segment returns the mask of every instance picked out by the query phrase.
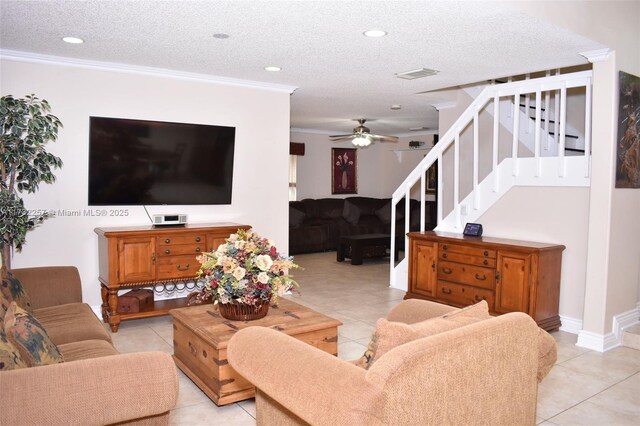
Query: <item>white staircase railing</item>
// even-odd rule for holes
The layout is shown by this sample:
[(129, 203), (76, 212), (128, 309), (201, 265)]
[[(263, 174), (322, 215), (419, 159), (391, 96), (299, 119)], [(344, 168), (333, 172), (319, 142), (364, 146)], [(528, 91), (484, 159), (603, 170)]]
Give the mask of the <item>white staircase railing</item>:
[[(590, 179), (591, 91), (592, 71), (583, 71), (488, 86), (482, 91), (396, 190), (392, 197), (392, 224), (396, 224), (396, 206), (405, 198), (404, 209), (404, 259), (396, 264), (395, 256), (396, 232), (395, 226), (391, 226), (390, 286), (407, 290), (408, 262), (408, 239), (406, 235), (410, 228), (410, 201), (412, 190), (419, 181), (420, 221), (420, 231), (425, 231), (426, 187), (426, 172), (437, 160), (438, 164), (437, 211), (437, 230), (461, 231), (463, 216), (469, 221), (480, 216), (484, 212), (514, 185), (568, 186), (589, 185)], [(541, 108), (542, 102), (536, 102), (535, 114), (533, 154), (523, 156), (519, 154), (520, 136), (521, 96), (535, 96), (536, 101), (544, 99), (552, 92), (556, 93), (557, 105), (555, 116), (557, 147), (550, 151), (556, 156), (549, 156), (549, 151), (543, 153), (544, 128)], [(585, 87), (585, 109), (584, 155), (565, 157), (565, 145), (567, 102), (567, 89)], [(479, 138), (480, 114), (491, 107), (493, 119), (491, 164), (489, 173), (480, 181), (480, 142)], [(461, 136), (469, 126), (473, 126), (472, 169), (463, 171), (471, 173), (471, 192), (461, 201)], [(511, 101), (507, 104), (511, 109), (511, 155), (500, 160), (499, 154), (501, 109), (505, 104), (504, 100)], [(449, 149), (453, 149), (453, 180), (443, 181), (445, 174), (443, 157)], [(453, 202), (452, 208), (445, 218), (443, 202), (445, 185), (452, 194)], [(446, 171), (446, 176), (450, 176), (450, 171)]]

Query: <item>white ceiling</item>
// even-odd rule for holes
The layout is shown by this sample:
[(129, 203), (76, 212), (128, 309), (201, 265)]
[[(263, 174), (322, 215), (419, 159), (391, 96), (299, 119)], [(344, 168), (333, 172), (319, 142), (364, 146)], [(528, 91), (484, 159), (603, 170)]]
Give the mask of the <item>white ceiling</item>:
[[(437, 113), (431, 104), (439, 100), (438, 95), (417, 93), (499, 77), (587, 63), (578, 53), (603, 48), (600, 44), (517, 11), (497, 2), (411, 1), (230, 1), (41, 1), (33, 2), (0, 0), (0, 49), (106, 62), (152, 67), (299, 87), (291, 97), (291, 127), (343, 133), (357, 125), (351, 119), (362, 117), (376, 119), (367, 124), (375, 134), (407, 135), (409, 127), (437, 127)], [(439, 70), (438, 75), (410, 81), (399, 79), (393, 74), (423, 67)], [(384, 29), (389, 35), (378, 39), (364, 37), (361, 33), (370, 29)], [(61, 42), (63, 36), (76, 36), (86, 40), (81, 46)], [(263, 70), (266, 65), (279, 65), (283, 71), (275, 73)], [(214, 33), (227, 33), (228, 39), (213, 38)], [(402, 104), (402, 110), (390, 111), (391, 104)]]

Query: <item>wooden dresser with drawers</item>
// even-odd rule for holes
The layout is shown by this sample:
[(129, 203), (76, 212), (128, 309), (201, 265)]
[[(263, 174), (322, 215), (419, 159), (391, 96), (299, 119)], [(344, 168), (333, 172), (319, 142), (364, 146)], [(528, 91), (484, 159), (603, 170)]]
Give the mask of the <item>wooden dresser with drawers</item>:
[(492, 313), (496, 315), (519, 311), (529, 314), (540, 327), (548, 331), (556, 330), (560, 327), (559, 306), (561, 264), (563, 245), (558, 245), (485, 237), (466, 237), (460, 234), (436, 232), (408, 233), (410, 242), (408, 291), (405, 298), (421, 298), (460, 307), (486, 300)]
[(231, 234), (240, 229), (249, 229), (251, 226), (232, 223), (213, 223), (211, 224), (192, 224), (181, 226), (169, 226), (155, 227), (151, 226), (96, 228), (95, 231), (98, 236), (99, 273), (102, 301), (102, 314), (104, 322), (109, 324), (113, 332), (117, 332), (121, 320), (149, 317), (167, 314), (172, 309), (186, 306), (186, 297), (156, 301), (149, 307), (134, 313), (117, 312), (119, 291), (133, 288), (152, 287), (162, 284), (193, 281), (201, 265), (196, 259), (202, 252), (215, 250)]

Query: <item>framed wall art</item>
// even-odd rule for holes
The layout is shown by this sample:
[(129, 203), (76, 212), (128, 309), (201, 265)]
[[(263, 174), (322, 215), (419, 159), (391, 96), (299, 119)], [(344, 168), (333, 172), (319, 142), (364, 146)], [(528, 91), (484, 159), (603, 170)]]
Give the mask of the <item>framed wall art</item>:
[(332, 194), (357, 194), (357, 150), (353, 148), (332, 148), (331, 157), (332, 183), (331, 181)]
[(615, 188), (640, 188), (640, 77), (619, 71), (619, 105), (616, 166), (616, 175)]

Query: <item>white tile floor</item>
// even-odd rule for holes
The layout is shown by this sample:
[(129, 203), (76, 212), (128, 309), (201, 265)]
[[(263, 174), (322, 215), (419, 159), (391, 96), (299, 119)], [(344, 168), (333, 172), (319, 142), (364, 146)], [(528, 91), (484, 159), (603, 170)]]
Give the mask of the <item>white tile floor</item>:
[[(538, 423), (542, 425), (640, 425), (640, 351), (621, 347), (602, 354), (577, 347), (575, 335), (559, 332), (553, 333), (558, 345), (558, 362), (538, 388)], [(335, 263), (335, 252), (297, 255), (295, 260), (305, 269), (294, 274), (300, 283), (302, 296), (294, 295), (291, 299), (342, 321), (344, 325), (339, 328), (339, 357), (348, 360), (360, 357), (366, 348), (377, 319), (386, 315), (389, 309), (402, 300), (404, 292), (388, 288), (389, 265), (383, 260), (366, 260), (362, 266), (352, 266), (347, 262)], [(180, 393), (177, 405), (171, 413), (171, 423), (178, 425), (255, 425), (255, 403), (250, 400), (218, 408), (184, 374), (180, 373)], [(170, 315), (122, 322), (118, 333), (113, 334), (114, 345), (122, 352), (157, 350), (172, 353), (172, 327)]]

